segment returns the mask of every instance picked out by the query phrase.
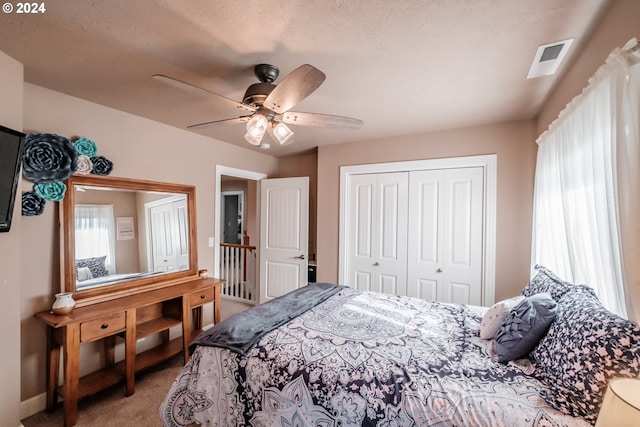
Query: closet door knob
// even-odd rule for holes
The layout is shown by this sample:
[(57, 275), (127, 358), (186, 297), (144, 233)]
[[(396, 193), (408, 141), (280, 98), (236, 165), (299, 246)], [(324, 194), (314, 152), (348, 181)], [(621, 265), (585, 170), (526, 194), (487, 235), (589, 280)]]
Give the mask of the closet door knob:
[(443, 272), (443, 269), (442, 268), (439, 268), (435, 271), (439, 273)]
[(381, 264), (379, 262), (375, 262), (373, 265), (377, 267), (378, 266)]

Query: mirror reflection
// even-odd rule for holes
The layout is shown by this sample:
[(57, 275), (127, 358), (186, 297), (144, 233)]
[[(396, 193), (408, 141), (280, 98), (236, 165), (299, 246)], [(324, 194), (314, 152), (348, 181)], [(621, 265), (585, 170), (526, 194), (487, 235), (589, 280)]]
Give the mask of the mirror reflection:
[(195, 186), (187, 185), (93, 175), (73, 175), (66, 181), (67, 189), (65, 197), (60, 204), (61, 242), (62, 292), (73, 292), (77, 307), (101, 302), (120, 297), (163, 287), (197, 276), (197, 244)]
[(187, 199), (185, 194), (132, 190), (82, 185), (76, 185), (74, 210), (75, 224), (75, 263), (76, 291), (89, 289), (126, 280), (185, 270), (189, 269), (189, 251)]

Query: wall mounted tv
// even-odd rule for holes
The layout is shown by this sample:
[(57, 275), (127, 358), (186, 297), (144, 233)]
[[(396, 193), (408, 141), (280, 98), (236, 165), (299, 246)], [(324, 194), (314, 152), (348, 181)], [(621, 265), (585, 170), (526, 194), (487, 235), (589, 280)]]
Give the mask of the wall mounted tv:
[(0, 232), (8, 232), (10, 229), (20, 171), (25, 137), (23, 133), (4, 127), (0, 125)]

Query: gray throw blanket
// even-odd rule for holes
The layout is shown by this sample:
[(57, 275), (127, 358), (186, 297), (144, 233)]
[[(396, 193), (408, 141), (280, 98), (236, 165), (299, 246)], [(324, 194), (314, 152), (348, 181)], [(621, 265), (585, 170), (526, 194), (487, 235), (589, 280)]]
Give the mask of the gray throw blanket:
[(286, 323), (319, 304), (340, 291), (344, 286), (328, 283), (313, 283), (245, 311), (232, 316), (199, 335), (189, 346), (189, 354), (193, 353), (197, 345), (222, 347), (243, 355), (256, 344), (263, 335)]

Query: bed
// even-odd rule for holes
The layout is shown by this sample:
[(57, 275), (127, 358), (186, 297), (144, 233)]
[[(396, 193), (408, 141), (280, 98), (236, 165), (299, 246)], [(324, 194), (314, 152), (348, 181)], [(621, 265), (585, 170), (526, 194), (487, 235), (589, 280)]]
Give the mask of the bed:
[[(191, 358), (173, 383), (159, 410), (164, 426), (186, 426), (196, 424), (211, 426), (588, 426), (594, 424), (607, 381), (614, 376), (637, 377), (640, 373), (640, 331), (636, 325), (605, 310), (589, 288), (564, 282), (543, 267), (519, 296), (487, 308), (450, 304), (357, 290), (332, 284), (313, 284), (227, 319), (199, 336), (190, 346)], [(525, 357), (499, 362), (498, 334), (507, 326), (522, 335), (522, 308), (522, 303), (544, 296), (548, 309), (553, 307), (553, 315)], [(502, 347), (525, 342), (526, 338), (502, 340)], [(496, 338), (482, 339), (487, 329), (496, 328)]]

